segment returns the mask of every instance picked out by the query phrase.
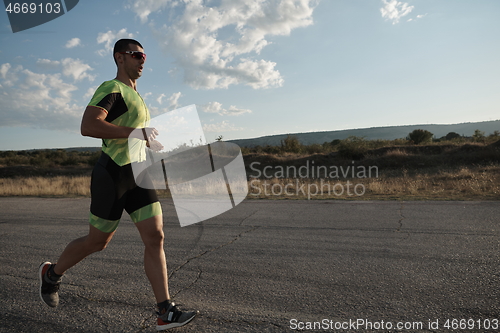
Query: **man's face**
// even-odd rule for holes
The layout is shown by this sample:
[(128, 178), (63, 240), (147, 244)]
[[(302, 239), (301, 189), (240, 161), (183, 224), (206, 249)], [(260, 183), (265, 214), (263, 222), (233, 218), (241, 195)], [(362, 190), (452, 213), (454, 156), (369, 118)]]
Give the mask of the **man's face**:
[[(135, 58), (130, 54), (124, 53), (126, 54), (120, 54), (122, 60), (118, 60), (118, 63), (131, 79), (137, 79), (142, 76), (142, 72), (144, 67), (145, 59), (141, 58)], [(143, 48), (137, 45), (133, 44), (129, 44), (128, 51), (135, 51), (144, 52)]]

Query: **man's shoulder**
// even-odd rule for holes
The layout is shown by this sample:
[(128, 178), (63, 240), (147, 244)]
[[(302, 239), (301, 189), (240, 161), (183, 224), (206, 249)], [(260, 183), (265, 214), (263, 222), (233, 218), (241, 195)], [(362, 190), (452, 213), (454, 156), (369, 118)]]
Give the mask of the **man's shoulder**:
[(120, 86), (118, 82), (115, 80), (108, 80), (110, 81), (105, 81), (98, 87), (96, 91), (104, 91), (108, 93), (116, 93), (121, 92)]
[(114, 80), (110, 80), (104, 82), (96, 89), (92, 98), (88, 105), (96, 106), (97, 105), (102, 104), (104, 100), (108, 102), (111, 101), (115, 101), (118, 99), (122, 99), (122, 93), (120, 85)]

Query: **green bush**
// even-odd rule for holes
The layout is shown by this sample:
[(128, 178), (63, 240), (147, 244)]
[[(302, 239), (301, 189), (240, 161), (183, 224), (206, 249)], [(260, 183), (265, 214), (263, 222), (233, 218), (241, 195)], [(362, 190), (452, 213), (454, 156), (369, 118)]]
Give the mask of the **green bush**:
[(265, 153), (270, 154), (277, 155), (281, 153), (282, 153), (282, 151), (281, 147), (275, 146), (266, 145), (263, 150)]
[(485, 140), (485, 132), (481, 131), (478, 129), (476, 129), (473, 135), (473, 140), (476, 142), (484, 142)]
[(432, 141), (433, 133), (429, 132), (430, 131), (419, 129), (417, 129), (408, 134), (408, 139), (411, 141), (415, 144), (427, 143)]
[(45, 167), (52, 166), (55, 164), (43, 154), (37, 154), (30, 158), (29, 163), (30, 165), (40, 167)]
[(351, 136), (341, 141), (341, 142), (338, 146), (338, 153), (341, 158), (356, 160), (359, 160), (363, 158), (365, 154), (368, 150), (368, 142), (362, 137)]
[(287, 136), (284, 140), (281, 140), (281, 148), (282, 152), (293, 153), (299, 153), (302, 151), (303, 147), (302, 145), (296, 136), (288, 135)]
[(339, 139), (335, 139), (331, 141), (330, 145), (334, 147), (339, 145), (339, 144), (343, 141)]
[(450, 141), (452, 140), (461, 138), (461, 135), (455, 132), (449, 132), (444, 138), (445, 140)]
[(304, 152), (308, 154), (319, 154), (328, 151), (328, 148), (330, 147), (325, 147), (325, 145), (316, 144), (312, 144), (303, 147)]

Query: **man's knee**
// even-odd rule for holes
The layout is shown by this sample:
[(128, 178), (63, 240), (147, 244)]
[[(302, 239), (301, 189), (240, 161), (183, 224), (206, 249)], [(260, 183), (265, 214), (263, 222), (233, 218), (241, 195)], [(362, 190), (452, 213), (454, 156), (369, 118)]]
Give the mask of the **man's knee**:
[(88, 248), (90, 252), (98, 252), (103, 250), (106, 249), (106, 248), (109, 243), (110, 239), (105, 239), (107, 240), (89, 240), (87, 243), (87, 248)]
[(85, 243), (88, 250), (90, 253), (101, 251), (105, 249), (111, 240), (114, 234), (114, 231), (110, 233), (106, 233), (99, 230), (91, 225), (90, 230)]
[(164, 238), (162, 216), (158, 215), (136, 223), (136, 225), (139, 231), (144, 244), (147, 247), (154, 247), (163, 246)]
[(163, 246), (164, 239), (164, 235), (163, 230), (159, 229), (161, 230), (156, 230), (148, 232), (149, 233), (144, 234), (142, 238), (145, 246), (148, 247), (152, 247)]

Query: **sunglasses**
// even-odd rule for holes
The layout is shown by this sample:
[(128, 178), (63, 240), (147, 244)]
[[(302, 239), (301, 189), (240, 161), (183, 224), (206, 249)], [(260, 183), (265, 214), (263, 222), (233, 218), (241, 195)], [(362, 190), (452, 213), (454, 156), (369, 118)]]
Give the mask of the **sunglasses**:
[(142, 52), (138, 51), (125, 51), (123, 52), (118, 52), (121, 54), (130, 54), (132, 58), (146, 61), (146, 54)]

